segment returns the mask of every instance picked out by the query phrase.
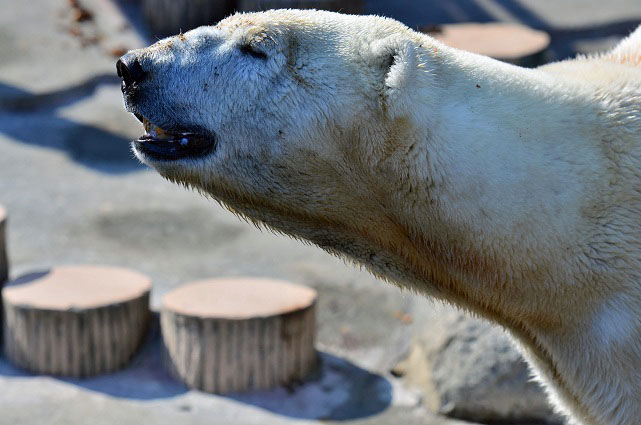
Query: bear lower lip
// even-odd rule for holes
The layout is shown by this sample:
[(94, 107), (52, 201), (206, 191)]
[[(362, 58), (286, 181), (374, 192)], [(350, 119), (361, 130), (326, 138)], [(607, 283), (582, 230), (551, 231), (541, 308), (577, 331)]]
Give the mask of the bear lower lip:
[(167, 131), (161, 129), (157, 127), (145, 120), (145, 134), (138, 139), (132, 142), (133, 148), (154, 160), (165, 161), (172, 161), (187, 158), (195, 158), (207, 155), (215, 150), (216, 144), (215, 137), (187, 130)]
[(195, 158), (207, 155), (215, 150), (217, 142), (214, 135), (205, 132), (201, 129), (181, 128), (173, 128), (170, 130), (166, 130), (157, 126), (140, 114), (135, 114), (144, 126), (144, 135), (132, 142), (132, 148), (136, 151), (153, 160), (158, 161), (173, 161), (188, 158)]

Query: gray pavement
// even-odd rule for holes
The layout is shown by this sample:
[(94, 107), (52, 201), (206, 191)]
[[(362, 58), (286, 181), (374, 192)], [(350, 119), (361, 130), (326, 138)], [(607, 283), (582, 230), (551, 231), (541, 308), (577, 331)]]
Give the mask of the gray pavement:
[[(414, 328), (426, 325), (399, 320), (400, 316), (424, 317), (425, 303), (311, 246), (255, 229), (206, 199), (167, 182), (134, 161), (126, 142), (140, 135), (141, 125), (124, 111), (113, 64), (119, 51), (149, 44), (135, 1), (85, 0), (94, 19), (81, 23), (73, 22), (67, 2), (38, 0), (4, 4), (0, 22), (0, 201), (9, 211), (8, 244), (12, 276), (60, 264), (97, 263), (130, 267), (150, 275), (153, 280), (152, 307), (158, 309), (162, 295), (183, 282), (215, 276), (267, 276), (300, 282), (319, 289), (318, 347), (323, 366), (303, 384), (267, 392), (220, 397), (188, 390), (165, 374), (160, 364), (157, 327), (129, 368), (114, 374), (83, 380), (69, 380), (30, 375), (13, 367), (0, 356), (0, 424), (239, 424), (298, 424), (343, 422), (349, 424), (460, 424), (428, 413), (418, 392), (388, 372), (407, 353)], [(641, 18), (641, 1), (610, 0), (605, 10), (598, 1), (534, 1), (482, 0), (425, 2), (369, 0), (366, 11), (397, 17), (411, 26), (466, 20), (517, 20), (549, 30), (557, 40), (556, 55), (610, 46)]]

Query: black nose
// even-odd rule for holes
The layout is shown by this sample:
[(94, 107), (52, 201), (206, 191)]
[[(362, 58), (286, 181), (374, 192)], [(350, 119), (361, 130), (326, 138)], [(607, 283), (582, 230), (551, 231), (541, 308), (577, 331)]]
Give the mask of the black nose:
[(118, 76), (122, 79), (122, 85), (123, 91), (129, 90), (143, 80), (146, 74), (136, 57), (130, 54), (126, 54), (119, 59), (116, 64), (117, 72)]

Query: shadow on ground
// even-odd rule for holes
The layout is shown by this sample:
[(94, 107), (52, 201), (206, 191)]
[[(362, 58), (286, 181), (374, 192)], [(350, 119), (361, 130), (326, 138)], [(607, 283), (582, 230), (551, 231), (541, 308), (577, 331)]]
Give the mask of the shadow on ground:
[(253, 405), (281, 415), (303, 419), (330, 420), (336, 421), (357, 419), (377, 414), (389, 407), (392, 401), (392, 388), (390, 383), (383, 377), (363, 369), (343, 359), (324, 352), (319, 352), (319, 368), (307, 381), (288, 388), (281, 387), (270, 391), (261, 391), (227, 396), (233, 400)]
[[(218, 396), (201, 393), (204, 397), (217, 397), (258, 407), (279, 415), (302, 419), (343, 421), (367, 417), (378, 414), (390, 406), (392, 399), (392, 387), (388, 380), (361, 368), (348, 361), (325, 352), (319, 352), (319, 367), (306, 380), (287, 387), (281, 387), (267, 391), (258, 391)], [(101, 393), (114, 397), (138, 400), (151, 400), (175, 397), (187, 393), (189, 389), (174, 379), (166, 372), (162, 362), (162, 346), (158, 318), (155, 317), (147, 340), (127, 368), (115, 373), (82, 379), (60, 378), (56, 377), (52, 378), (65, 383), (78, 386), (90, 391)], [(5, 358), (0, 357), (0, 376), (20, 378), (28, 378), (38, 376), (12, 366)]]
[(119, 174), (142, 170), (143, 168), (130, 151), (129, 140), (119, 135), (100, 128), (72, 121), (57, 115), (57, 109), (76, 102), (93, 94), (98, 87), (108, 84), (118, 84), (117, 77), (109, 75), (100, 75), (71, 87), (52, 92), (35, 95), (0, 81), (0, 134), (4, 134), (13, 140), (32, 145), (63, 151), (73, 160), (91, 169), (108, 174)]

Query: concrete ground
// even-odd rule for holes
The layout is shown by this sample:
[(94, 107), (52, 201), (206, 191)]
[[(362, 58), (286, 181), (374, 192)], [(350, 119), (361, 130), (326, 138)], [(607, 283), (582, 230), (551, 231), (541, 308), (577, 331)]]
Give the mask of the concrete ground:
[[(87, 0), (83, 3), (93, 14), (93, 20), (74, 23), (68, 3), (38, 0), (29, 2), (8, 2), (0, 15), (0, 199), (9, 211), (8, 241), (12, 276), (60, 264), (97, 263), (130, 267), (151, 275), (154, 285), (151, 304), (156, 310), (164, 293), (183, 282), (208, 277), (249, 275), (281, 278), (313, 286), (320, 292), (318, 342), (322, 367), (302, 385), (265, 392), (219, 397), (188, 390), (164, 374), (158, 356), (159, 340), (157, 327), (129, 368), (117, 373), (85, 380), (72, 380), (30, 375), (11, 366), (0, 356), (0, 424), (220, 424), (298, 424), (342, 422), (348, 424), (456, 424), (426, 411), (419, 394), (388, 372), (406, 354), (414, 328), (423, 325), (406, 319), (417, 316), (426, 304), (315, 248), (250, 227), (210, 201), (167, 182), (138, 164), (129, 152), (127, 141), (141, 135), (141, 125), (123, 110), (114, 64), (121, 51), (149, 44), (136, 4), (129, 1)], [(587, 51), (610, 45), (641, 19), (641, 3), (634, 0), (610, 0), (605, 9), (600, 1), (504, 0), (432, 1), (428, 2), (369, 0), (366, 11), (393, 16), (412, 26), (466, 20), (517, 20), (550, 31), (553, 36), (552, 57), (564, 57), (576, 51)]]

